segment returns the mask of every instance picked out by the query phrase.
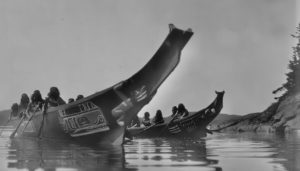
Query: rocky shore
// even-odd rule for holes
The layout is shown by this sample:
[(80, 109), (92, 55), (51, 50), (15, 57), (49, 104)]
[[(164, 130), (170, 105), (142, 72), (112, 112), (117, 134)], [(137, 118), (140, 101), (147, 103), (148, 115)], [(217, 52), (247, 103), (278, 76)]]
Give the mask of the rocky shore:
[[(296, 93), (298, 94), (291, 95), (285, 98), (284, 100), (276, 102), (272, 104), (265, 110), (261, 112), (248, 114), (243, 116), (238, 117), (235, 115), (226, 117), (227, 119), (223, 121), (217, 117), (215, 121), (212, 122), (211, 130), (220, 131), (227, 131), (246, 132), (244, 131), (251, 132), (258, 132), (273, 133), (277, 132), (280, 133), (284, 133), (292, 131), (300, 128), (300, 93)], [(225, 117), (220, 115), (219, 117)]]

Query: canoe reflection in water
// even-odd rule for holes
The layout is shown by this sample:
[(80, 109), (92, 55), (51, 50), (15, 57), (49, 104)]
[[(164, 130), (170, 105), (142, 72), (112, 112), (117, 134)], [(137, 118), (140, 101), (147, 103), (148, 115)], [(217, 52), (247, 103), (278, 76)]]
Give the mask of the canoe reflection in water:
[(218, 160), (209, 159), (207, 156), (206, 147), (206, 140), (203, 140), (195, 142), (186, 140), (184, 141), (161, 139), (138, 139), (134, 141), (128, 142), (123, 146), (88, 146), (76, 144), (64, 144), (64, 142), (57, 142), (40, 140), (38, 141), (31, 139), (17, 139), (11, 140), (7, 157), (8, 163), (8, 168), (35, 170), (39, 168), (45, 170), (71, 169), (80, 170), (136, 170), (147, 167), (148, 168), (152, 168), (161, 167), (172, 170), (178, 166), (191, 169), (191, 168), (206, 169), (208, 167), (214, 170), (219, 171), (223, 169), (215, 166), (218, 164)]
[(198, 140), (186, 140), (160, 138), (146, 139), (135, 139), (121, 146), (91, 146), (80, 144), (68, 144), (59, 142), (47, 141), (36, 141), (36, 139), (15, 139), (11, 140), (6, 137), (0, 137), (0, 152), (2, 156), (0, 163), (0, 170), (25, 170), (55, 170), (155, 170), (172, 171), (176, 170), (203, 171), (212, 170), (216, 171), (227, 170), (236, 170), (251, 171), (255, 170), (274, 171), (274, 169), (280, 171), (289, 171), (300, 170), (299, 160), (300, 156), (300, 133), (281, 136), (264, 134), (250, 133), (231, 134), (217, 134)]
[[(109, 170), (113, 168), (116, 169), (121, 169), (125, 168), (125, 164), (124, 151), (123, 146), (109, 146), (111, 145), (103, 146), (88, 146), (61, 142), (47, 142), (43, 140), (38, 141), (31, 139), (13, 139), (10, 144), (8, 156), (8, 168), (12, 168), (34, 170), (40, 168), (44, 170), (56, 170), (59, 168), (72, 168), (76, 170), (95, 170), (100, 169)], [(135, 170), (134, 168), (129, 170)]]
[(201, 170), (202, 169), (207, 170), (208, 168), (211, 170), (220, 171), (223, 169), (217, 166), (219, 160), (211, 159), (207, 156), (206, 142), (205, 138), (197, 141), (191, 140), (165, 139), (161, 138), (156, 138), (154, 139), (137, 139), (138, 143), (134, 141), (125, 145), (125, 156), (127, 165), (126, 168), (146, 168), (161, 167), (165, 170), (175, 170), (180, 168), (180, 170), (191, 169)]

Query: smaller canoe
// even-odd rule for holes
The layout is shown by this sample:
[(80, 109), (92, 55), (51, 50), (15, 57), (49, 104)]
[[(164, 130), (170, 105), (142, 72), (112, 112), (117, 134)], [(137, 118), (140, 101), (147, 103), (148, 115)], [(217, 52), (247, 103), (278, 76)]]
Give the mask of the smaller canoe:
[(216, 92), (217, 96), (211, 104), (207, 107), (197, 112), (191, 113), (187, 116), (182, 118), (174, 118), (174, 119), (170, 116), (164, 119), (165, 123), (160, 124), (152, 125), (148, 127), (132, 127), (128, 129), (132, 136), (137, 137), (193, 137), (197, 138), (206, 136), (208, 131), (207, 127), (212, 121), (220, 112), (223, 107), (223, 101), (224, 91), (220, 92)]

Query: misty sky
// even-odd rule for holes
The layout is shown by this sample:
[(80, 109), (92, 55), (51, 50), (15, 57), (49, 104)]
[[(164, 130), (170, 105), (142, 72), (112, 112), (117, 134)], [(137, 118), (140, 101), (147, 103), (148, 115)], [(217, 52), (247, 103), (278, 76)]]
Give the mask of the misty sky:
[(173, 23), (178, 27), (183, 29), (192, 28), (194, 35), (182, 52), (181, 61), (176, 69), (158, 90), (157, 94), (150, 103), (140, 112), (149, 111), (152, 116), (157, 109), (162, 109), (164, 115), (170, 114), (171, 107), (183, 102), (190, 111), (195, 111), (207, 106), (215, 96), (214, 90), (225, 90), (223, 113), (240, 114), (262, 111), (275, 100), (271, 92), (285, 82), (288, 61), (291, 57), (292, 49), (296, 42), (289, 36), (296, 31), (297, 21), (296, 16), (300, 16), (295, 0), (228, 0), (224, 1), (200, 0), (166, 0), (162, 1), (130, 0), (108, 0), (104, 1), (88, 0), (0, 0), (0, 80), (0, 109), (9, 109), (12, 103), (19, 102), (21, 94), (25, 92), (31, 94), (35, 89), (39, 89), (44, 97), (51, 86), (56, 86), (60, 89), (62, 97), (66, 100), (70, 97), (75, 97), (79, 94), (88, 95), (101, 90), (129, 77), (140, 69), (154, 54), (168, 34), (168, 24)]

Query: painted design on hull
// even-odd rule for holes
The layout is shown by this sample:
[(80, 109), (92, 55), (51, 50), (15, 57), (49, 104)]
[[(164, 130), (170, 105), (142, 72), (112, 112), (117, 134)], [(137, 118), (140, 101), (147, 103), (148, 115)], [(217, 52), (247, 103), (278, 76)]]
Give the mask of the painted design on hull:
[(171, 134), (176, 134), (181, 132), (182, 131), (178, 125), (174, 125), (176, 126), (168, 127), (168, 128)]
[(59, 110), (59, 114), (61, 117), (60, 121), (63, 128), (65, 132), (69, 134), (73, 137), (77, 137), (79, 136), (91, 134), (106, 131), (110, 130), (109, 129), (107, 121), (101, 109), (100, 108), (90, 101), (86, 101), (77, 105), (63, 110)]

